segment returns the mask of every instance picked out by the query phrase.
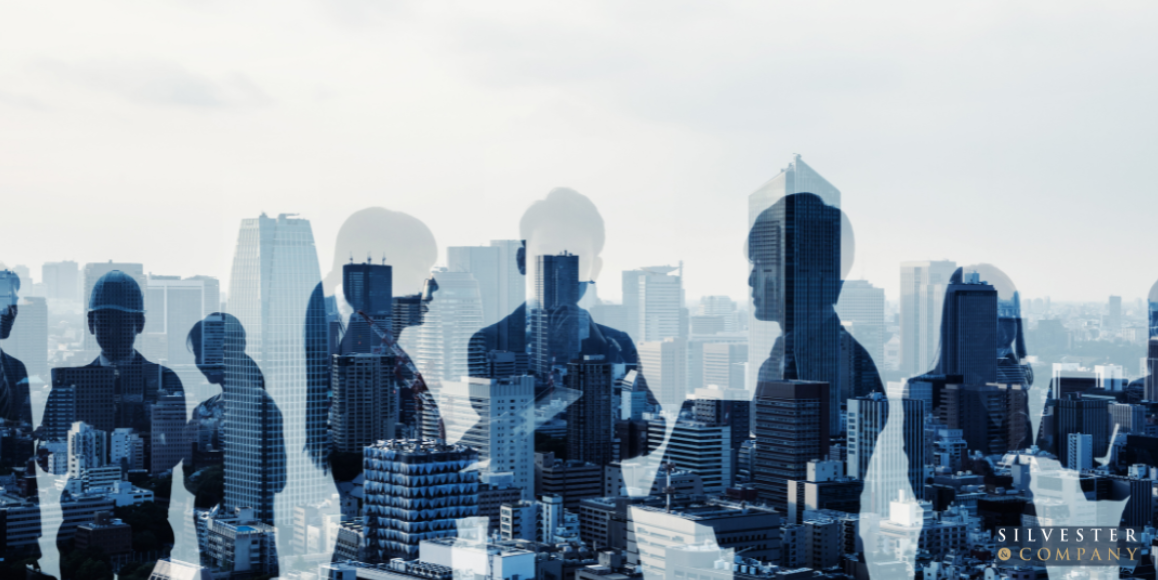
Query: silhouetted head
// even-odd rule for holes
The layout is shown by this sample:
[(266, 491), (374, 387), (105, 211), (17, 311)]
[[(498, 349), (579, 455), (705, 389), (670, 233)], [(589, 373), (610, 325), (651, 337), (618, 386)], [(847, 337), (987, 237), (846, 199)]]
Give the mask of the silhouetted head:
[(12, 330), (18, 311), (18, 292), (20, 288), (20, 279), (17, 274), (9, 270), (0, 270), (0, 340), (8, 339)]
[(87, 316), (89, 331), (94, 334), (103, 354), (114, 361), (124, 359), (132, 355), (136, 335), (143, 331), (145, 324), (145, 316), (143, 296), (139, 285), (132, 277), (119, 270), (113, 270), (98, 279), (94, 286), (90, 297)]
[(1013, 353), (1019, 361), (1026, 356), (1020, 309), (1020, 296), (1010, 277), (996, 266), (986, 263), (980, 263), (958, 268), (952, 279), (960, 280), (966, 272), (976, 272), (981, 280), (994, 287), (998, 294), (998, 319), (997, 342), (1000, 357)]
[(785, 315), (788, 284), (793, 284), (797, 291), (819, 300), (827, 312), (837, 303), (843, 280), (851, 269), (854, 253), (854, 245), (851, 225), (840, 210), (824, 203), (820, 197), (810, 193), (797, 193), (785, 196), (759, 214), (747, 237), (747, 252), (752, 268), (749, 279), (752, 292), (754, 317), (759, 320), (777, 322), (787, 332)]
[(232, 315), (225, 313), (215, 312), (194, 324), (187, 337), (187, 348), (194, 354), (195, 364), (211, 384), (223, 385), (226, 359), (225, 353), (227, 348), (244, 352), (246, 345), (245, 331), (239, 320)]
[(438, 258), (438, 248), (432, 232), (422, 221), (408, 214), (379, 207), (370, 207), (358, 211), (349, 216), (340, 228), (335, 245), (334, 256), (330, 272), (324, 280), (326, 295), (332, 295), (335, 289), (342, 281), (342, 266), (350, 262), (351, 256), (355, 262), (363, 262), (369, 257), (372, 262), (379, 263), (384, 255), (387, 264), (392, 267), (392, 278), (393, 296), (413, 295), (422, 291), (424, 282), (430, 275), (431, 270)]
[(558, 255), (566, 251), (579, 257), (579, 278), (580, 282), (596, 280), (602, 267), (600, 255), (605, 241), (604, 222), (597, 208), (589, 198), (569, 188), (555, 188), (544, 199), (536, 201), (526, 210), (520, 222), (520, 234), (524, 245), (517, 256), (521, 273), (526, 274), (527, 256)]

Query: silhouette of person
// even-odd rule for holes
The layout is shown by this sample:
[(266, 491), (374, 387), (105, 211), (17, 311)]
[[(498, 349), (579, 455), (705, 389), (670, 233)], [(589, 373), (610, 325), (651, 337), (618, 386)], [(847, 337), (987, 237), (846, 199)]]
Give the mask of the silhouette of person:
[[(161, 401), (185, 411), (183, 387), (177, 375), (170, 369), (147, 360), (134, 348), (136, 338), (145, 328), (144, 298), (139, 283), (121, 270), (112, 270), (97, 280), (89, 298), (87, 318), (88, 328), (101, 349), (97, 358), (84, 367), (53, 369), (53, 384), (48, 399), (45, 417), (62, 417), (69, 421), (82, 422), (107, 432), (120, 428), (132, 428), (145, 442), (145, 456), (152, 474), (170, 473), (181, 461), (187, 450), (182, 429), (158, 433), (152, 432), (154, 409)], [(63, 425), (42, 426), (41, 433), (48, 438), (61, 438)], [(66, 494), (86, 484), (71, 478), (66, 485)], [(65, 402), (65, 390), (74, 393), (75, 407)], [(66, 520), (71, 506), (63, 504)], [(57, 537), (58, 547), (62, 547), (62, 540)], [(90, 394), (82, 391), (96, 389)]]
[[(580, 287), (574, 301), (558, 304), (551, 313), (551, 328), (577, 329), (583, 338), (579, 344), (579, 355), (602, 355), (607, 363), (639, 364), (635, 344), (627, 333), (595, 322), (577, 303), (583, 298), (586, 288), (597, 279), (602, 267), (601, 253), (605, 239), (603, 219), (595, 205), (585, 196), (569, 188), (555, 188), (543, 199), (535, 202), (526, 210), (520, 222), (520, 234), (524, 244), (516, 254), (519, 273), (533, 280), (539, 256), (554, 256), (566, 253), (578, 256), (578, 279)], [(516, 374), (527, 374), (529, 355), (527, 303), (525, 302), (499, 322), (479, 330), (472, 339), (472, 346), (486, 352), (503, 351), (515, 354)], [(490, 376), (485, 357), (471, 357), (470, 376)], [(572, 337), (552, 336), (552, 341), (567, 341)]]
[[(32, 419), (27, 371), (23, 362), (0, 349), (0, 419), (14, 422), (21, 421), (31, 423)], [(0, 270), (0, 340), (6, 340), (10, 337), (18, 312), (18, 292), (20, 288), (20, 279), (18, 275), (8, 270)]]
[(274, 522), (274, 496), (284, 490), (286, 479), (286, 458), (283, 416), (275, 402), (265, 389), (264, 378), (258, 366), (246, 353), (246, 333), (240, 321), (229, 313), (212, 313), (194, 325), (189, 333), (187, 343), (194, 355), (196, 366), (209, 383), (221, 387), (222, 392), (200, 404), (193, 414), (188, 431), (196, 431), (198, 418), (209, 414), (206, 410), (222, 406), (222, 445), (224, 464), (224, 477), (220, 488), (208, 489), (196, 485), (187, 477), (186, 486), (190, 493), (198, 494), (197, 508), (212, 508), (207, 503), (210, 498), (223, 498), (226, 511), (241, 507), (253, 507), (256, 519), (268, 522)]

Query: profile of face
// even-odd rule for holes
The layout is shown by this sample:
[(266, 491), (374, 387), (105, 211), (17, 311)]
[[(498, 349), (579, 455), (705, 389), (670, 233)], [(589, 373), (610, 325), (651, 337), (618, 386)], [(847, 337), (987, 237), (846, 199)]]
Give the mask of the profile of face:
[(748, 283), (751, 289), (751, 294), (753, 302), (753, 315), (757, 320), (782, 323), (783, 305), (780, 294), (779, 269), (775, 264), (768, 260), (751, 259), (751, 270)]
[(112, 309), (103, 309), (88, 312), (88, 329), (95, 337), (98, 344), (105, 355), (114, 360), (121, 360), (127, 358), (133, 354), (133, 346), (136, 336), (142, 332), (145, 325), (145, 319), (144, 314), (137, 312), (128, 312)]

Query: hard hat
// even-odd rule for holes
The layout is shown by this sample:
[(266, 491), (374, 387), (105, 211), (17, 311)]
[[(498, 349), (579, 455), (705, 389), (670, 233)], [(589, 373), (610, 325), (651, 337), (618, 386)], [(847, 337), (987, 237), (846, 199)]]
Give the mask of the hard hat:
[(16, 305), (18, 301), (18, 291), (20, 288), (20, 280), (17, 274), (9, 270), (0, 270), (0, 307), (6, 307)]
[(107, 310), (116, 310), (133, 313), (144, 313), (143, 295), (139, 285), (136, 280), (119, 270), (114, 270), (105, 274), (95, 283), (90, 298), (88, 311)]

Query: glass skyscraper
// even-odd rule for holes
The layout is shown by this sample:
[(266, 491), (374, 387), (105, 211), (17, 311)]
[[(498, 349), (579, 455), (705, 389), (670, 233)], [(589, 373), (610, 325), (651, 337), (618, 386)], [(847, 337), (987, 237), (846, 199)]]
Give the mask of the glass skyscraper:
[[(239, 320), (245, 333), (226, 332), (226, 352), (238, 352), (244, 339), (244, 351), (257, 365), (247, 364), (237, 355), (226, 359), (226, 382), (255, 386), (262, 382), (284, 420), (286, 464), (282, 473), (284, 490), (276, 496), (275, 525), (279, 526), (279, 554), (282, 559), (295, 556), (289, 548), (294, 507), (316, 505), (337, 492), (323, 465), (328, 451), (326, 400), (328, 395), (327, 336), (323, 301), (319, 283), (321, 278), (310, 221), (283, 214), (274, 219), (262, 214), (259, 218), (242, 220), (231, 273), (227, 309)], [(225, 471), (225, 505), (255, 507), (269, 498), (252, 496), (265, 485), (275, 489), (279, 482), (267, 481), (272, 466), (262, 464), (260, 458), (249, 457), (246, 463)], [(245, 448), (278, 435), (257, 422), (249, 420), (224, 433), (225, 456), (231, 455), (230, 448)], [(256, 389), (245, 390), (252, 395), (236, 403), (227, 400), (227, 413), (258, 413), (262, 401)]]

